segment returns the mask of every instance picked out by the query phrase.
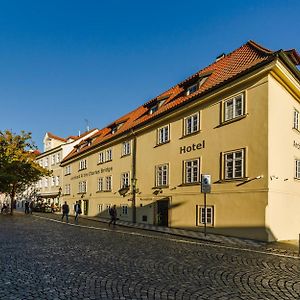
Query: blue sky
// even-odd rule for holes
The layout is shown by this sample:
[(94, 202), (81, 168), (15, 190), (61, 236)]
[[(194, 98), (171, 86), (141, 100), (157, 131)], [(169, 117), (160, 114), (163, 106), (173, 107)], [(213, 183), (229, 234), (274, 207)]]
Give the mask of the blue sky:
[(209, 64), (221, 53), (228, 53), (251, 39), (272, 50), (296, 48), (300, 52), (300, 1), (296, 0), (211, 1), (143, 0), (112, 1), (92, 0), (12, 0), (8, 1), (0, 0), (0, 101), (1, 107), (0, 130), (10, 129), (17, 133), (21, 130), (31, 131), (35, 143), (41, 148), (43, 136), (48, 131), (63, 137), (84, 132), (87, 122), (91, 128), (101, 128)]

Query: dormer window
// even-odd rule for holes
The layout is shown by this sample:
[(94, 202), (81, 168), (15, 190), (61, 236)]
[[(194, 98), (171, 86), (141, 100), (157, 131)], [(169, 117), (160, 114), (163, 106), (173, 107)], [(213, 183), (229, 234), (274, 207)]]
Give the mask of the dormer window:
[(150, 114), (151, 114), (155, 113), (158, 109), (158, 105), (157, 104), (155, 105), (151, 107), (150, 106), (149, 113)]
[(117, 126), (115, 126), (111, 128), (111, 134), (115, 134), (117, 130)]
[(195, 83), (187, 87), (186, 91), (186, 95), (190, 95), (196, 92), (205, 82), (208, 78), (208, 76), (203, 76), (205, 77), (202, 77)]
[(195, 84), (194, 84), (191, 86), (187, 88), (186, 95), (189, 95), (197, 91), (198, 89), (198, 83), (197, 83)]

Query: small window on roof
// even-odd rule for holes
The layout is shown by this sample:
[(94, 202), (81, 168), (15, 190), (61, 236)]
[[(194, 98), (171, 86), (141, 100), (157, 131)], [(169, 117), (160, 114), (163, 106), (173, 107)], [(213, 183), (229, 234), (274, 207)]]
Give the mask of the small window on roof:
[(158, 109), (158, 105), (157, 104), (155, 105), (151, 107), (150, 106), (149, 113), (150, 114), (151, 114), (155, 113)]
[(187, 86), (186, 95), (189, 95), (195, 93), (205, 82), (208, 78), (208, 76), (207, 76), (200, 78), (197, 82), (192, 85), (188, 87)]
[(111, 134), (117, 133), (116, 132), (118, 128), (117, 127), (117, 126), (115, 126), (111, 128)]

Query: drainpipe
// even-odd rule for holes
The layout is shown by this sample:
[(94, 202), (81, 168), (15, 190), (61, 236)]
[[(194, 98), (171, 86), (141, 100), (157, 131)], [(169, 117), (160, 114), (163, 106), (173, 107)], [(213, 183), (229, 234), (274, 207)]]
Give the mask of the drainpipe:
[(136, 185), (137, 181), (136, 174), (136, 136), (134, 133), (134, 131), (132, 131), (133, 135), (132, 150), (132, 180), (131, 178), (132, 184), (132, 222), (135, 223), (136, 223)]

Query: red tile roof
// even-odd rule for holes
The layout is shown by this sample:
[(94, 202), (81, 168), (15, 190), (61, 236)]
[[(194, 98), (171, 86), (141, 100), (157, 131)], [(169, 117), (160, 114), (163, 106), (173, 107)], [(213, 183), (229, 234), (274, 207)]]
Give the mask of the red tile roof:
[[(100, 130), (95, 139), (90, 145), (86, 145), (78, 151), (75, 149), (62, 161), (64, 162), (81, 153), (83, 153), (92, 148), (102, 144), (116, 136), (118, 136), (127, 131), (135, 128), (150, 121), (160, 115), (187, 103), (197, 97), (199, 97), (212, 90), (248, 72), (262, 64), (267, 63), (276, 58), (276, 54), (281, 51), (294, 58), (293, 63), (300, 61), (298, 53), (294, 50), (290, 50), (286, 52), (281, 50), (276, 52), (265, 48), (253, 41), (248, 41), (247, 43), (203, 69), (153, 99), (117, 120), (108, 126)], [(197, 79), (208, 75), (207, 79), (196, 92), (186, 96), (186, 88), (194, 83)], [(165, 102), (160, 106), (156, 112), (152, 114), (148, 114), (149, 106), (165, 98)], [(111, 132), (111, 126), (120, 124), (124, 123), (113, 135)]]

